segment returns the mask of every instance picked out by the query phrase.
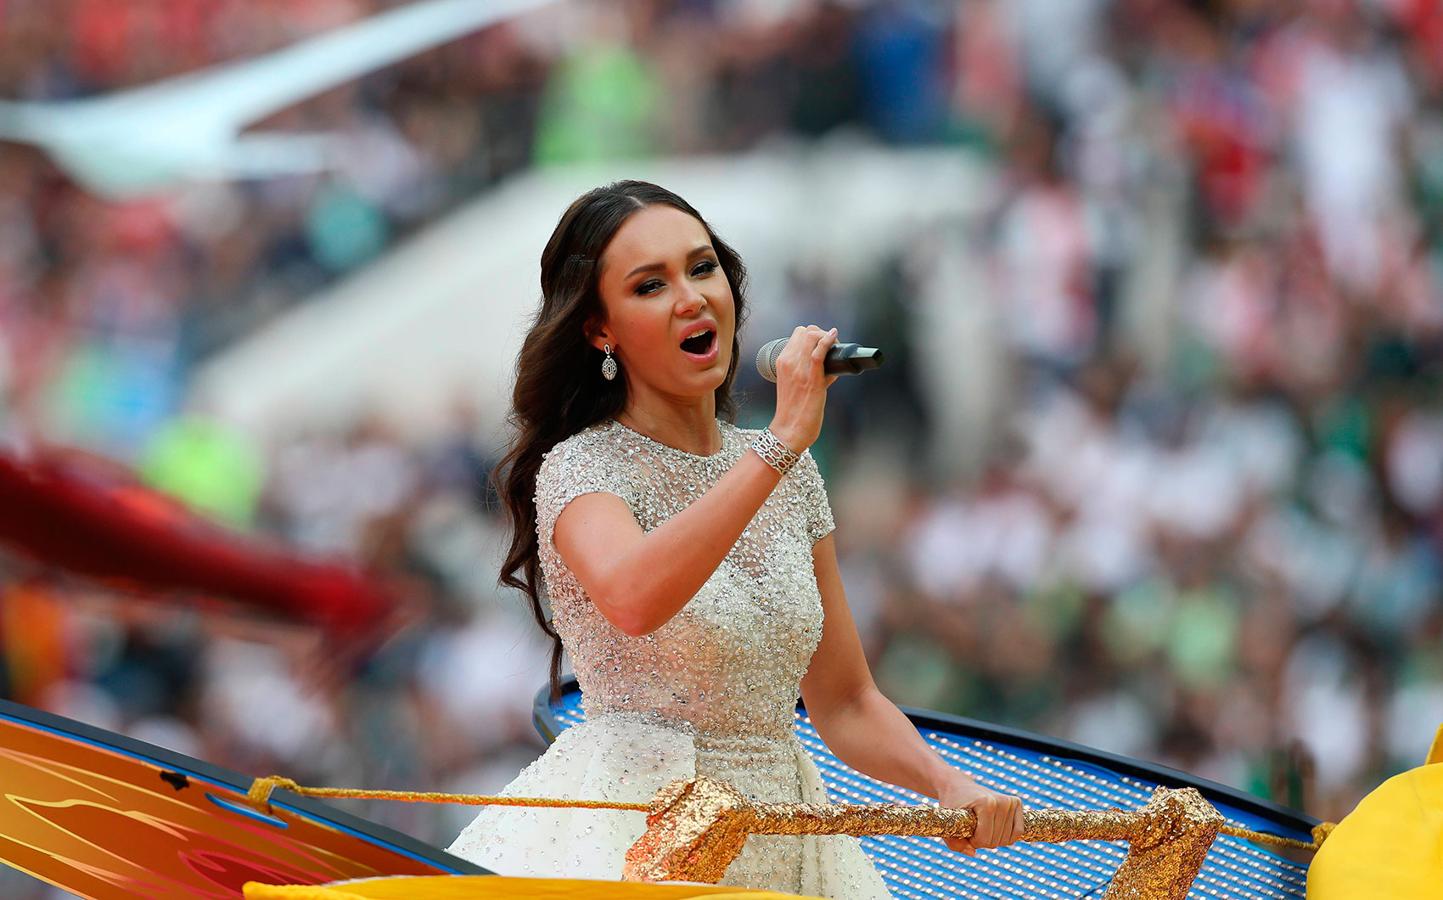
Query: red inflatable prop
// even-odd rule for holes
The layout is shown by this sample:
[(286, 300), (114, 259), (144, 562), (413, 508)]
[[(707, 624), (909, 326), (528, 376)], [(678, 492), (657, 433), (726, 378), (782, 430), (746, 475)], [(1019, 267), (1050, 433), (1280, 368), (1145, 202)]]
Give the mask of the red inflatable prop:
[(119, 468), (103, 468), (80, 454), (55, 452), (25, 454), (0, 449), (0, 543), (46, 566), (161, 598), (199, 594), (218, 597), (291, 620), (319, 625), (338, 638), (356, 640), (375, 633), (397, 606), (390, 592), (353, 567), (304, 559), (280, 547), (228, 531), (193, 514), (183, 506), (127, 477)]

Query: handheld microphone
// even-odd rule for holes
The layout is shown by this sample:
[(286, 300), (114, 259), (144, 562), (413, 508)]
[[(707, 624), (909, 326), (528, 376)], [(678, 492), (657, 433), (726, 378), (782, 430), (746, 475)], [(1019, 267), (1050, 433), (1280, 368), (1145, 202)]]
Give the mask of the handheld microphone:
[[(830, 348), (824, 361), (824, 373), (829, 374), (856, 374), (879, 367), (884, 361), (883, 352), (876, 348), (864, 347), (854, 343), (837, 343)], [(789, 338), (780, 338), (768, 342), (759, 349), (756, 362), (757, 368), (762, 377), (771, 382), (776, 382), (776, 362)]]

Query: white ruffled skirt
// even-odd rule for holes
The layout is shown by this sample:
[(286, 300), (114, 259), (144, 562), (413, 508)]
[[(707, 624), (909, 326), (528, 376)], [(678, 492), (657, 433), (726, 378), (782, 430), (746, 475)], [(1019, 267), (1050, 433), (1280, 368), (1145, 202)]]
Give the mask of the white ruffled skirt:
[[(750, 798), (768, 802), (829, 802), (819, 772), (797, 738), (704, 739), (641, 714), (615, 713), (601, 715), (564, 730), (549, 749), (504, 789), (506, 795), (645, 802), (670, 781), (705, 775), (728, 781)], [(486, 807), (461, 833), (447, 850), (502, 875), (620, 880), (625, 852), (644, 832), (644, 814), (630, 811)], [(753, 835), (727, 872), (722, 884), (850, 900), (886, 900), (891, 896), (855, 838), (844, 836), (797, 836)]]

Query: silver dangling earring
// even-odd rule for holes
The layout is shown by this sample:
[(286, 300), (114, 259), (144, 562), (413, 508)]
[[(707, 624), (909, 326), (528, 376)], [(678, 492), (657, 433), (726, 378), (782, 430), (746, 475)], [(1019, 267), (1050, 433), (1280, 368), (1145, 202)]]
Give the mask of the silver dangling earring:
[(602, 376), (609, 381), (614, 380), (617, 374), (618, 368), (617, 364), (612, 355), (611, 348), (609, 343), (604, 345), (604, 351), (606, 355), (602, 363), (601, 368)]

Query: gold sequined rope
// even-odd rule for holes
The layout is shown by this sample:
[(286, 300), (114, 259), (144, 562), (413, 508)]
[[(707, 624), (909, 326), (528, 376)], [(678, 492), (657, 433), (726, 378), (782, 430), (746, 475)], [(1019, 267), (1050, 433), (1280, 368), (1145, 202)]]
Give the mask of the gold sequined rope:
[[(282, 776), (268, 776), (255, 779), (247, 795), (253, 806), (266, 807), (273, 789), (283, 788), (299, 795), (321, 798), (374, 799), (401, 802), (424, 802), (550, 808), (574, 808), (649, 812), (652, 804), (489, 795), (344, 788), (306, 787)], [(1336, 823), (1324, 822), (1312, 829), (1313, 840), (1308, 842), (1227, 824), (1220, 827), (1220, 833), (1275, 847), (1317, 851)], [(1025, 810), (1024, 822), (1035, 823), (1040, 832), (1046, 828), (1075, 828), (1076, 824), (1057, 819), (1057, 814), (1069, 812), (1060, 810)], [(1112, 839), (1070, 831), (1068, 837), (1058, 840)], [(853, 835), (890, 833), (883, 831), (867, 831)], [(1049, 839), (1040, 837), (1031, 840), (1044, 841)], [(897, 805), (897, 809), (911, 808)]]
[[(679, 880), (717, 883), (751, 834), (798, 834), (896, 835), (965, 838), (972, 835), (977, 819), (973, 810), (897, 805), (768, 804), (749, 800), (729, 784), (706, 778), (671, 783), (655, 796), (645, 832), (627, 852), (622, 877), (629, 881)], [(1196, 789), (1170, 790), (1158, 787), (1142, 810), (1024, 810), (1023, 841), (1124, 840), (1130, 843), (1128, 855), (1115, 874), (1106, 897), (1115, 900), (1183, 900), (1224, 820)]]
[[(769, 804), (751, 801), (730, 785), (707, 778), (675, 782), (661, 789), (649, 804), (548, 798), (337, 788), (305, 787), (279, 775), (255, 779), (247, 795), (255, 807), (269, 809), (271, 792), (280, 787), (304, 796), (550, 808), (596, 809), (647, 812), (647, 830), (626, 853), (623, 879), (648, 882), (674, 880), (718, 883), (751, 834), (798, 835), (804, 834), (895, 835), (964, 838), (972, 835), (977, 819), (972, 810), (900, 805)], [(1277, 847), (1316, 850), (1332, 829), (1332, 822), (1314, 827), (1312, 844), (1222, 823), (1222, 816), (1194, 789), (1170, 790), (1159, 786), (1146, 806), (1138, 810), (1024, 810), (1023, 841), (1048, 843), (1076, 840), (1128, 841), (1129, 853), (1115, 874), (1105, 898), (1109, 900), (1183, 900), (1217, 834), (1223, 833)]]

